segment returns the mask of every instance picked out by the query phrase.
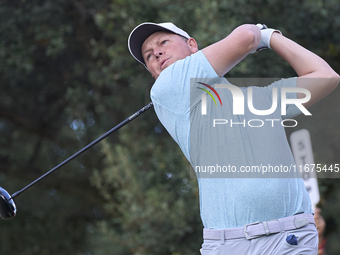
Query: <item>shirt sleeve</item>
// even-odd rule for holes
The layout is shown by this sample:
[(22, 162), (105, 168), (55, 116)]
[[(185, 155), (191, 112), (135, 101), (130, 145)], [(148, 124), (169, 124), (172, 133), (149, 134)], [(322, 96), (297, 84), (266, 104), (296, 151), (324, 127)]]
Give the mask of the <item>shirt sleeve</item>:
[(191, 80), (196, 78), (220, 80), (220, 79), (202, 52), (200, 51), (182, 60), (177, 61), (164, 70), (162, 72), (154, 84), (151, 90), (151, 98), (153, 102), (174, 112), (174, 113), (183, 114), (190, 111), (190, 97), (196, 97), (201, 95), (201, 93), (194, 93), (197, 91), (196, 84), (190, 82)]
[[(190, 149), (190, 112), (192, 97), (198, 97), (193, 101), (201, 99), (201, 93), (191, 81), (193, 78), (209, 78), (220, 79), (202, 52), (200, 51), (191, 55), (184, 59), (176, 61), (175, 63), (163, 70), (152, 87), (150, 95), (158, 118), (162, 124), (171, 136), (180, 147), (187, 158), (189, 159)], [(196, 93), (197, 89), (200, 93)]]

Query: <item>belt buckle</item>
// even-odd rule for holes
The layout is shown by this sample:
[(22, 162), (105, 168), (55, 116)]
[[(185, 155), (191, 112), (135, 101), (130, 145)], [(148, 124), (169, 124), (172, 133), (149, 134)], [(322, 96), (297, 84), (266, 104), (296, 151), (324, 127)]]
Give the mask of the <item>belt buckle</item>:
[(249, 240), (260, 237), (261, 236), (263, 235), (258, 235), (250, 236), (247, 231), (247, 227), (254, 225), (257, 225), (261, 223), (261, 222), (258, 221), (256, 222), (244, 225), (243, 227), (244, 229), (244, 234), (247, 240)]

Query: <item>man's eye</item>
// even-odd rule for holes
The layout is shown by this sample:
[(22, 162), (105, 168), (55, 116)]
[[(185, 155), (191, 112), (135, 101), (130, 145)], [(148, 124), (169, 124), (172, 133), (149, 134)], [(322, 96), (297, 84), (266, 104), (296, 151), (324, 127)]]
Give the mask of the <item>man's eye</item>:
[(164, 40), (163, 39), (162, 44), (164, 44), (169, 40)]

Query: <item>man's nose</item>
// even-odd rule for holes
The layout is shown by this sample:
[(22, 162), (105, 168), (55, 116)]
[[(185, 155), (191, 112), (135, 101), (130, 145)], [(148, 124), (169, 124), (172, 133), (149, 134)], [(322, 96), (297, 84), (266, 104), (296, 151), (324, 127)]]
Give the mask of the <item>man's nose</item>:
[(155, 55), (157, 59), (161, 56), (165, 54), (164, 53), (162, 50), (156, 50), (155, 53)]

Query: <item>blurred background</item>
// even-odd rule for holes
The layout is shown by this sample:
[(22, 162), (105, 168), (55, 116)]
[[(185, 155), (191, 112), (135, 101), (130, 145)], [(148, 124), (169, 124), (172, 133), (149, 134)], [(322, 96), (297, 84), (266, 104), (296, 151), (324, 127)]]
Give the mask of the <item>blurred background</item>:
[[(158, 22), (171, 21), (185, 30), (198, 41), (200, 49), (225, 37), (236, 27), (245, 23), (262, 23), (281, 30), (283, 34), (324, 58), (336, 71), (340, 73), (340, 6), (338, 0), (302, 0), (296, 1), (262, 0), (186, 0), (1, 0), (0, 8), (0, 186), (12, 194), (32, 181), (150, 102), (149, 93), (154, 78), (128, 53), (127, 36), (135, 26), (145, 21)], [(161, 125), (152, 109), (15, 199), (18, 210), (17, 218), (0, 222), (0, 254), (21, 254), (132, 255), (148, 255), (155, 254), (184, 255), (198, 254), (202, 239), (202, 225), (199, 215), (198, 192), (196, 179), (190, 179), (188, 163), (175, 143)], [(311, 108), (312, 117), (298, 117), (299, 126), (287, 130), (287, 134), (305, 127), (311, 132), (315, 163), (330, 164), (340, 163), (340, 111), (338, 90)], [(327, 255), (340, 254), (340, 196), (339, 179), (318, 179), (321, 199), (319, 205), (326, 223)], [(225, 76), (229, 78), (254, 77), (291, 77), (297, 74), (269, 49), (249, 56)]]

